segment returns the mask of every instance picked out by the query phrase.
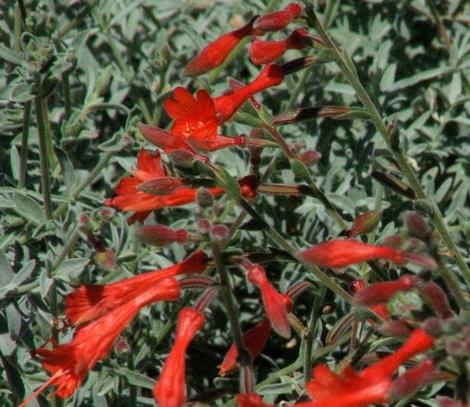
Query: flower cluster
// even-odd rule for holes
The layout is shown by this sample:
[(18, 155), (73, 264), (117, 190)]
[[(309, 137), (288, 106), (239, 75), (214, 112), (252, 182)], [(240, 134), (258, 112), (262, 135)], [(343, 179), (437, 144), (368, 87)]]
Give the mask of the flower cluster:
[[(69, 343), (55, 343), (32, 351), (51, 377), (23, 402), (22, 407), (51, 385), (59, 398), (71, 397), (97, 363), (108, 356), (116, 340), (142, 308), (158, 302), (179, 301), (185, 288), (205, 289), (191, 307), (188, 296), (178, 314), (174, 341), (153, 388), (153, 397), (159, 407), (180, 407), (189, 401), (186, 380), (186, 359), (191, 343), (205, 323), (204, 311), (217, 294), (223, 303), (233, 340), (219, 367), (221, 377), (239, 371), (239, 389), (233, 395), (239, 407), (270, 406), (257, 391), (254, 361), (263, 351), (270, 338), (287, 343), (295, 333), (299, 338), (299, 352), (304, 358), (303, 382), (306, 390), (285, 395), (298, 407), (364, 407), (374, 404), (390, 403), (413, 394), (427, 384), (442, 378), (439, 367), (443, 353), (465, 360), (468, 341), (463, 334), (468, 321), (455, 313), (445, 291), (430, 276), (443, 265), (440, 254), (432, 237), (432, 230), (420, 215), (413, 212), (407, 218), (408, 236), (392, 237), (379, 243), (364, 243), (361, 237), (378, 227), (382, 211), (374, 210), (358, 216), (340, 235), (304, 249), (295, 248), (260, 215), (254, 205), (259, 194), (282, 195), (299, 199), (314, 195), (334, 216), (341, 217), (340, 212), (314, 184), (307, 169), (319, 159), (318, 153), (287, 144), (275, 126), (303, 120), (312, 116), (342, 118), (351, 110), (341, 107), (299, 108), (268, 121), (254, 96), (283, 84), (286, 75), (308, 66), (316, 59), (311, 55), (281, 65), (276, 63), (289, 49), (305, 50), (326, 45), (303, 27), (297, 28), (278, 41), (260, 37), (285, 29), (304, 15), (303, 6), (292, 3), (281, 10), (253, 18), (244, 26), (222, 36), (208, 45), (186, 65), (185, 74), (189, 76), (201, 75), (221, 66), (245, 38), (252, 38), (247, 54), (255, 65), (264, 65), (257, 76), (245, 85), (234, 79), (230, 80), (230, 89), (218, 96), (211, 96), (206, 88), (194, 92), (179, 86), (163, 101), (163, 109), (171, 120), (168, 129), (144, 124), (138, 125), (139, 131), (157, 149), (140, 148), (134, 171), (119, 180), (113, 197), (104, 201), (106, 207), (132, 213), (128, 224), (147, 222), (136, 229), (135, 236), (141, 243), (158, 246), (199, 244), (186, 258), (167, 268), (145, 271), (109, 284), (81, 284), (65, 297), (64, 313), (68, 326), (75, 330)], [(313, 360), (321, 357), (312, 355), (314, 334), (319, 345), (323, 341), (322, 330), (328, 328), (326, 343), (349, 328), (351, 347), (357, 340), (360, 323), (369, 328), (371, 335), (390, 337), (389, 355), (381, 357), (361, 349), (349, 349), (348, 364), (337, 372), (324, 362), (312, 367)], [(254, 219), (250, 226), (269, 232), (273, 241), (280, 244), (281, 250), (254, 249), (246, 254), (237, 249), (223, 253), (247, 213)], [(277, 184), (267, 182), (274, 165), (262, 176), (259, 166), (262, 148), (281, 148), (297, 177), (307, 180), (307, 184)], [(241, 330), (239, 313), (230, 274), (242, 273), (239, 279), (262, 306), (263, 316), (245, 332)], [(192, 203), (198, 204), (196, 230), (176, 229), (151, 222), (152, 212)], [(218, 164), (210, 153), (229, 147), (245, 148), (250, 156), (250, 170), (238, 180)], [(320, 308), (325, 288), (348, 301), (351, 312), (335, 326), (314, 327), (321, 322)], [(247, 101), (251, 110), (256, 111), (262, 124), (248, 135), (227, 136), (220, 129), (238, 113)], [(309, 269), (314, 277), (312, 283), (303, 277), (284, 292), (277, 288), (270, 263), (280, 260), (298, 265), (295, 276)], [(229, 228), (215, 208), (214, 201), (228, 198), (243, 211)], [(294, 300), (305, 291), (316, 297), (306, 326), (295, 314), (299, 309)], [(415, 295), (423, 307), (417, 312), (408, 304), (394, 304), (397, 298)], [(366, 263), (377, 272), (372, 277), (356, 270)], [(397, 370), (405, 363), (408, 369), (397, 378)], [(433, 312), (433, 317), (424, 321), (421, 316)], [(269, 133), (271, 140), (263, 139)]]

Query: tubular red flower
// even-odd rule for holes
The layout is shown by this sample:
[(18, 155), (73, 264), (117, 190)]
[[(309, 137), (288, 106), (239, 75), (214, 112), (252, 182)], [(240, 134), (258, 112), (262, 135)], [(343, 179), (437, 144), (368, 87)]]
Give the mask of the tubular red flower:
[(285, 338), (289, 338), (291, 332), (288, 317), (289, 312), (292, 306), (292, 303), (289, 297), (277, 291), (271, 284), (267, 278), (264, 268), (259, 265), (250, 263), (250, 262), (246, 260), (242, 262), (242, 266), (248, 273), (248, 277), (249, 281), (260, 289), (263, 303), (267, 317), (271, 323), (271, 327), (280, 335)]
[(253, 20), (241, 28), (230, 32), (220, 37), (216, 40), (210, 43), (197, 55), (189, 62), (184, 71), (185, 75), (192, 76), (200, 75), (209, 71), (217, 67), (222, 64), (236, 46), (246, 37), (255, 34), (252, 27), (253, 23)]
[(289, 49), (300, 49), (304, 48), (308, 45), (307, 41), (310, 37), (304, 28), (300, 28), (293, 31), (290, 36), (282, 40), (276, 41), (269, 41), (254, 39), (249, 48), (249, 55), (252, 62), (257, 65), (272, 63), (284, 55), (285, 52)]
[(377, 282), (361, 289), (355, 294), (354, 303), (368, 306), (380, 303), (385, 303), (391, 298), (399, 292), (408, 291), (414, 288), (418, 280), (416, 277), (407, 275), (402, 277), (397, 280), (393, 281)]
[(302, 13), (303, 9), (299, 4), (291, 3), (282, 10), (273, 12), (259, 17), (254, 21), (253, 26), (254, 29), (267, 32), (280, 30), (288, 25)]
[(152, 225), (146, 225), (137, 229), (135, 235), (139, 241), (156, 246), (163, 247), (175, 242), (181, 244), (187, 243), (188, 237), (188, 232), (184, 229), (173, 229), (161, 224), (154, 224)]
[(256, 93), (260, 92), (268, 88), (279, 85), (283, 81), (284, 75), (280, 67), (274, 64), (270, 64), (265, 66), (259, 75), (250, 83), (243, 87), (238, 89), (227, 95), (220, 96), (214, 99), (214, 104), (216, 115), (220, 124), (224, 123), (232, 117), (241, 105)]
[(171, 351), (163, 367), (159, 378), (153, 390), (154, 397), (157, 402), (159, 407), (181, 407), (186, 400), (185, 367), (185, 359), (187, 347), (197, 332), (204, 324), (204, 315), (200, 312), (192, 308), (183, 308), (178, 315), (178, 319), (175, 342)]
[[(386, 303), (382, 302), (380, 302), (369, 306), (369, 308), (384, 320), (388, 320), (390, 316), (389, 313)], [(355, 280), (352, 284), (352, 288), (355, 294), (356, 294), (367, 286), (366, 282), (363, 280)], [(374, 324), (374, 321), (370, 321), (373, 322)]]
[(372, 379), (374, 377), (382, 375), (391, 376), (403, 362), (414, 356), (431, 348), (434, 342), (434, 338), (429, 335), (422, 329), (418, 328), (412, 332), (407, 341), (395, 352), (383, 358), (373, 365), (363, 370), (361, 374), (363, 377)]
[[(130, 322), (142, 307), (159, 300), (161, 293), (157, 290), (148, 290), (133, 297), (132, 300), (117, 307), (99, 319), (77, 329), (71, 342), (66, 344), (57, 345), (52, 349), (36, 349), (35, 354), (42, 358), (42, 366), (52, 375), (48, 381), (38, 389), (20, 405), (24, 406), (47, 387), (51, 385), (56, 387), (55, 393), (58, 397), (65, 398), (71, 396), (79, 386), (90, 369), (100, 360), (107, 356), (115, 340), (123, 330)], [(169, 290), (179, 292), (178, 282), (173, 278), (167, 278), (160, 283)]]
[(365, 261), (367, 261), (384, 258), (389, 260), (398, 265), (404, 264), (406, 260), (404, 252), (385, 246), (367, 244), (356, 240), (332, 240), (327, 242), (321, 243), (297, 254), (302, 261), (307, 263), (311, 263), (319, 267), (328, 268), (341, 268)]
[[(245, 347), (252, 357), (254, 359), (260, 354), (266, 343), (271, 332), (271, 326), (268, 319), (264, 319), (248, 330), (243, 335), (243, 342)], [(238, 368), (237, 367), (238, 351), (236, 345), (232, 344), (229, 350), (226, 354), (219, 368), (219, 374), (223, 376)]]
[(154, 291), (160, 300), (164, 300), (169, 301), (178, 299), (180, 294), (178, 289), (171, 285), (167, 287), (163, 283), (167, 278), (182, 274), (193, 273), (201, 273), (205, 270), (208, 259), (207, 255), (201, 250), (197, 250), (192, 254), (182, 261), (172, 266), (163, 269), (151, 271), (113, 283), (105, 285), (83, 285), (67, 296), (65, 302), (65, 314), (69, 322), (74, 325), (80, 325), (98, 318), (107, 313), (111, 312), (113, 309), (131, 301), (134, 297), (149, 291)]
[[(115, 190), (117, 195), (115, 198), (106, 200), (105, 205), (114, 207), (126, 211), (133, 211), (137, 213), (137, 217), (133, 217), (128, 221), (131, 223), (136, 220), (144, 220), (152, 210), (168, 207), (184, 205), (195, 201), (197, 189), (186, 187), (179, 188), (173, 192), (163, 195), (153, 195), (139, 190), (140, 185), (149, 181), (161, 178), (166, 178), (167, 174), (161, 163), (161, 158), (158, 152), (153, 154), (143, 148), (139, 153), (137, 161), (137, 168), (134, 173), (134, 176), (122, 178)], [(220, 188), (215, 187), (208, 190), (215, 196), (220, 196), (224, 191)]]
[(237, 406), (240, 407), (273, 407), (273, 405), (264, 403), (264, 402), (261, 396), (256, 393), (249, 393), (247, 394), (238, 394), (237, 397)]
[(416, 329), (407, 341), (394, 353), (382, 359), (373, 365), (366, 368), (359, 372), (355, 372), (350, 366), (345, 369), (339, 374), (331, 372), (327, 365), (319, 365), (314, 368), (312, 378), (306, 385), (307, 389), (314, 401), (295, 404), (299, 407), (329, 407), (333, 406), (352, 407), (367, 407), (371, 404), (380, 404), (388, 402), (392, 383), (391, 377), (402, 363), (417, 354), (429, 349), (433, 343), (433, 338), (429, 337), (422, 329)]

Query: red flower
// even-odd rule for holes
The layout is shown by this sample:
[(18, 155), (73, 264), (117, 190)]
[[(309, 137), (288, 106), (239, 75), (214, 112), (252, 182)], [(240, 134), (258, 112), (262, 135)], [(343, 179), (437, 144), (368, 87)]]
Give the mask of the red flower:
[(253, 28), (257, 30), (266, 32), (271, 31), (276, 31), (281, 29), (285, 27), (289, 24), (301, 14), (303, 9), (299, 4), (291, 3), (282, 10), (273, 12), (257, 18), (253, 24)]
[(183, 308), (178, 315), (178, 319), (175, 342), (171, 351), (163, 367), (159, 378), (153, 390), (154, 397), (159, 407), (181, 407), (186, 400), (185, 367), (185, 359), (187, 347), (197, 332), (204, 324), (204, 315), (200, 312), (192, 308)]
[[(251, 354), (252, 358), (255, 359), (260, 354), (266, 343), (271, 332), (271, 326), (268, 319), (264, 319), (248, 330), (243, 335), (243, 342), (247, 351)], [(234, 343), (233, 343), (223, 359), (223, 361), (219, 367), (219, 373), (223, 376), (229, 373), (237, 368), (238, 349)]]
[(251, 82), (245, 86), (236, 90), (229, 94), (220, 96), (214, 99), (214, 105), (217, 117), (220, 124), (230, 119), (236, 112), (240, 106), (252, 96), (257, 93), (282, 83), (284, 76), (283, 70), (279, 66), (274, 64), (270, 64), (265, 66), (258, 76)]
[(382, 359), (375, 364), (364, 369), (357, 373), (349, 366), (339, 374), (333, 372), (325, 365), (318, 365), (313, 370), (313, 376), (307, 385), (307, 389), (314, 399), (314, 401), (295, 404), (299, 407), (329, 407), (333, 406), (352, 407), (366, 407), (373, 403), (380, 404), (388, 402), (392, 383), (391, 377), (402, 363), (417, 354), (429, 349), (433, 343), (433, 338), (429, 336), (421, 329), (416, 329), (404, 345), (394, 353)]
[[(390, 315), (387, 307), (386, 303), (382, 302), (369, 306), (369, 308), (384, 320), (388, 320)], [(363, 289), (367, 286), (366, 282), (363, 280), (355, 280), (352, 284), (352, 288), (355, 294), (356, 293), (357, 293)], [(370, 321), (375, 325), (375, 321)]]
[(161, 224), (144, 225), (138, 229), (135, 234), (139, 241), (156, 246), (163, 247), (175, 242), (179, 244), (183, 244), (187, 242), (190, 235), (185, 229), (173, 229)]
[(167, 301), (179, 299), (179, 290), (172, 286), (164, 286), (163, 281), (171, 281), (166, 278), (188, 273), (201, 273), (205, 270), (208, 258), (206, 254), (201, 250), (197, 250), (181, 262), (169, 267), (159, 270), (151, 271), (113, 283), (105, 285), (83, 285), (67, 296), (65, 302), (65, 314), (69, 322), (74, 325), (79, 325), (94, 320), (111, 311), (115, 308), (131, 301), (134, 297), (142, 294), (148, 291), (154, 291), (157, 299)]
[(418, 280), (416, 277), (407, 275), (402, 277), (397, 280), (393, 281), (377, 282), (361, 289), (355, 294), (354, 303), (369, 306), (387, 302), (391, 298), (399, 292), (408, 291), (414, 288)]
[(189, 62), (184, 71), (185, 75), (194, 76), (200, 75), (209, 71), (215, 68), (223, 63), (230, 53), (240, 42), (244, 38), (254, 34), (252, 26), (254, 21), (251, 21), (242, 28), (230, 32), (220, 37), (216, 40), (210, 43), (197, 55)]
[(249, 393), (247, 394), (238, 394), (237, 397), (237, 406), (240, 407), (273, 407), (273, 405), (264, 403), (264, 402), (261, 396), (256, 393)]
[[(71, 342), (55, 346), (52, 350), (48, 349), (38, 349), (34, 352), (41, 357), (44, 369), (52, 375), (49, 380), (34, 392), (21, 406), (25, 406), (31, 398), (35, 397), (44, 390), (47, 386), (52, 385), (56, 387), (56, 396), (63, 398), (71, 396), (79, 386), (90, 369), (100, 360), (107, 356), (115, 340), (122, 331), (130, 322), (141, 308), (159, 299), (161, 293), (157, 290), (148, 290), (133, 297), (132, 300), (117, 307), (102, 317), (84, 326), (77, 329)], [(164, 286), (174, 291), (179, 291), (178, 282), (173, 278), (167, 278), (160, 283)]]
[(295, 30), (285, 39), (277, 41), (267, 41), (256, 39), (252, 42), (249, 48), (249, 55), (252, 62), (257, 65), (271, 63), (283, 56), (288, 49), (301, 49), (308, 46), (310, 37), (307, 31), (303, 27)]
[(352, 265), (360, 262), (373, 260), (382, 258), (387, 259), (399, 265), (404, 264), (406, 260), (405, 254), (402, 250), (398, 250), (385, 246), (367, 244), (356, 240), (332, 240), (327, 242), (321, 243), (297, 254), (299, 258), (306, 263), (311, 263), (319, 267), (328, 268), (340, 268)]
[[(195, 201), (197, 189), (187, 187), (183, 186), (170, 193), (163, 195), (153, 195), (142, 191), (138, 188), (144, 183), (161, 178), (167, 178), (166, 170), (162, 167), (160, 154), (157, 152), (153, 154), (143, 148), (139, 153), (137, 161), (137, 168), (134, 172), (133, 176), (122, 178), (115, 190), (117, 195), (115, 198), (106, 200), (105, 205), (114, 207), (126, 211), (133, 211), (137, 213), (128, 220), (131, 223), (137, 220), (143, 221), (152, 210), (168, 207), (184, 205)], [(215, 196), (221, 195), (224, 191), (220, 188), (210, 188), (209, 191)]]
[(273, 329), (280, 335), (285, 338), (290, 338), (290, 326), (288, 316), (290, 310), (292, 306), (292, 302), (288, 296), (277, 291), (271, 284), (267, 278), (264, 268), (259, 265), (250, 263), (250, 262), (246, 260), (242, 262), (243, 268), (248, 271), (248, 277), (249, 281), (260, 289), (263, 303), (265, 309), (266, 315), (270, 322)]

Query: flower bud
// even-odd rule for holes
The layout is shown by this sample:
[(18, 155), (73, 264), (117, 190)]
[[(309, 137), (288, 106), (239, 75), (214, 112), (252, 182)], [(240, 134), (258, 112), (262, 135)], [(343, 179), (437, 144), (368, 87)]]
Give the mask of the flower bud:
[(406, 216), (405, 221), (407, 227), (411, 235), (423, 240), (427, 240), (432, 232), (430, 228), (423, 217), (417, 212), (408, 212)]
[(176, 230), (161, 224), (155, 224), (153, 225), (147, 225), (139, 228), (135, 233), (136, 238), (143, 243), (152, 245), (154, 246), (163, 247), (175, 242), (181, 244), (187, 243), (188, 236), (188, 232), (183, 229)]
[(374, 283), (367, 287), (365, 287), (358, 291), (354, 298), (354, 302), (357, 304), (366, 305), (370, 306), (378, 303), (382, 303), (386, 302), (396, 294), (399, 292), (412, 290), (417, 282), (417, 277), (407, 275), (402, 277), (397, 280)]
[(438, 317), (442, 319), (447, 319), (455, 316), (450, 306), (450, 304), (446, 294), (442, 289), (442, 288), (432, 281), (427, 281), (423, 286), (419, 287), (419, 291), (422, 296), (425, 300), (428, 305), (432, 308)]
[(212, 206), (214, 202), (214, 198), (210, 191), (203, 187), (200, 187), (197, 192), (196, 197), (196, 201), (201, 208), (207, 208)]
[(348, 232), (348, 237), (351, 238), (355, 237), (359, 235), (366, 234), (372, 232), (378, 225), (380, 221), (382, 214), (382, 210), (373, 210), (360, 215), (355, 219), (352, 227)]
[(177, 149), (172, 151), (169, 155), (170, 161), (175, 165), (182, 168), (192, 168), (197, 159), (194, 154), (186, 150), (182, 149)]
[(230, 236), (230, 232), (226, 225), (220, 224), (216, 224), (211, 227), (209, 234), (212, 241), (220, 243), (226, 243)]
[(95, 253), (94, 258), (97, 264), (103, 269), (108, 271), (112, 269), (116, 266), (116, 258), (114, 253), (112, 249), (108, 248), (103, 249), (105, 250), (100, 250)]
[(440, 319), (439, 319), (435, 317), (430, 317), (425, 320), (422, 325), (423, 329), (430, 335), (436, 337), (442, 334), (443, 330), (443, 325)]
[(299, 159), (307, 166), (311, 166), (318, 162), (322, 157), (322, 155), (316, 151), (314, 150), (306, 150), (306, 151), (301, 154), (300, 153)]
[(118, 338), (114, 344), (114, 349), (115, 353), (119, 356), (123, 356), (129, 354), (132, 350), (129, 344), (125, 338), (121, 336), (121, 337)]
[(273, 12), (259, 17), (254, 21), (253, 26), (255, 30), (267, 32), (273, 31), (277, 31), (285, 27), (298, 17), (299, 17), (303, 10), (302, 6), (295, 3), (291, 3), (282, 10)]
[(173, 177), (161, 177), (155, 179), (144, 182), (138, 185), (137, 188), (138, 190), (149, 194), (156, 195), (165, 195), (170, 194), (184, 187), (182, 181), (177, 178)]
[(427, 359), (418, 366), (408, 370), (397, 379), (393, 383), (389, 393), (389, 401), (396, 401), (414, 394), (425, 384), (425, 379), (431, 374), (435, 367), (433, 361), (429, 359)]
[(411, 332), (410, 327), (405, 323), (401, 321), (397, 320), (388, 320), (383, 323), (378, 329), (381, 334), (385, 336), (398, 337), (408, 337)]

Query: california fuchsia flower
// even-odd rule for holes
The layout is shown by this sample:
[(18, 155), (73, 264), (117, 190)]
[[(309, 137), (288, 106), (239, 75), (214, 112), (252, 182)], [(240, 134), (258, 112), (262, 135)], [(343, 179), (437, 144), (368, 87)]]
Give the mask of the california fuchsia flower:
[(284, 76), (283, 70), (277, 64), (270, 64), (265, 66), (258, 76), (251, 82), (245, 86), (236, 90), (229, 94), (220, 96), (214, 99), (214, 104), (217, 117), (220, 123), (224, 123), (232, 117), (244, 102), (248, 100), (252, 96), (257, 93), (278, 85), (282, 83)]
[(194, 309), (186, 307), (181, 310), (178, 317), (175, 342), (171, 351), (164, 365), (159, 378), (153, 390), (154, 397), (157, 402), (159, 407), (181, 407), (186, 400), (185, 367), (185, 360), (187, 347), (197, 332), (204, 324), (204, 316), (201, 312)]
[(399, 292), (408, 291), (414, 288), (416, 283), (419, 281), (417, 277), (408, 275), (406, 275), (394, 281), (387, 281), (374, 283), (359, 290), (354, 297), (354, 303), (368, 306), (386, 302)]
[[(107, 356), (115, 340), (138, 312), (141, 308), (160, 299), (162, 293), (158, 290), (148, 290), (133, 297), (131, 301), (122, 304), (98, 319), (77, 329), (71, 342), (66, 344), (57, 345), (52, 349), (36, 349), (35, 354), (41, 357), (43, 367), (52, 375), (48, 381), (37, 389), (22, 405), (23, 406), (50, 385), (57, 387), (55, 393), (58, 397), (65, 398), (73, 394), (85, 377), (89, 370), (93, 368), (96, 363)], [(178, 282), (173, 278), (167, 278), (160, 283), (168, 290), (179, 292)]]
[(349, 266), (361, 262), (379, 259), (387, 259), (398, 265), (404, 264), (406, 260), (405, 254), (402, 250), (398, 250), (385, 246), (368, 244), (355, 240), (332, 240), (314, 246), (311, 248), (301, 252), (298, 255), (301, 260), (307, 263), (311, 263), (319, 267), (328, 268), (340, 268)]
[(415, 355), (431, 348), (434, 340), (421, 329), (417, 329), (411, 335), (407, 341), (395, 352), (357, 373), (349, 366), (338, 374), (333, 372), (325, 365), (319, 365), (314, 368), (312, 378), (306, 386), (314, 401), (295, 404), (299, 407), (329, 407), (333, 406), (352, 407), (367, 407), (371, 404), (382, 404), (388, 402), (392, 384), (392, 376), (400, 365)]
[[(140, 186), (150, 181), (168, 177), (166, 171), (162, 166), (160, 154), (158, 152), (152, 153), (144, 149), (139, 152), (137, 160), (137, 168), (134, 172), (133, 176), (122, 178), (115, 190), (117, 197), (105, 200), (105, 205), (114, 207), (126, 211), (133, 211), (137, 213), (128, 220), (131, 223), (137, 220), (143, 221), (151, 211), (165, 207), (179, 206), (194, 202), (198, 189), (182, 186), (167, 194), (161, 195), (156, 195), (150, 194), (141, 190)], [(215, 196), (221, 195), (224, 191), (219, 187), (208, 189)]]
[(248, 280), (260, 289), (263, 303), (267, 317), (271, 323), (271, 327), (280, 335), (286, 338), (290, 338), (290, 328), (288, 316), (292, 303), (288, 296), (277, 291), (271, 284), (267, 278), (264, 268), (257, 264), (253, 264), (246, 260), (244, 260), (241, 264), (243, 268), (247, 271)]
[(301, 49), (307, 47), (311, 41), (311, 38), (307, 31), (303, 28), (295, 29), (286, 39), (275, 41), (269, 41), (257, 39), (254, 39), (249, 48), (249, 55), (252, 62), (257, 65), (272, 63), (284, 55), (285, 52), (290, 49)]
[(450, 318), (454, 316), (453, 312), (446, 294), (441, 287), (432, 281), (428, 281), (421, 286), (419, 286), (419, 291), (421, 295), (425, 300), (429, 306), (435, 312), (438, 317), (442, 319), (446, 319)]
[(135, 234), (138, 239), (142, 242), (156, 246), (166, 246), (172, 243), (185, 244), (188, 240), (189, 235), (186, 229), (173, 229), (161, 224), (144, 225), (138, 229)]
[(290, 3), (282, 10), (273, 12), (259, 17), (254, 21), (253, 26), (254, 29), (267, 32), (270, 31), (276, 31), (281, 29), (285, 27), (289, 24), (301, 14), (303, 9), (299, 4), (294, 3)]
[(246, 37), (255, 34), (252, 27), (253, 21), (251, 21), (241, 28), (230, 32), (222, 36), (210, 43), (198, 54), (189, 62), (185, 69), (184, 73), (189, 76), (196, 76), (207, 72), (217, 67), (222, 64), (236, 46)]
[[(255, 359), (260, 354), (266, 343), (271, 332), (271, 326), (268, 319), (264, 319), (258, 323), (243, 334), (243, 342), (247, 351), (251, 354), (252, 358)], [(237, 368), (238, 350), (234, 342), (225, 356), (223, 361), (219, 367), (219, 373), (223, 376), (229, 373)]]
[(74, 325), (84, 324), (112, 311), (113, 309), (133, 300), (133, 298), (147, 291), (151, 291), (155, 293), (155, 300), (164, 300), (169, 301), (179, 299), (179, 287), (173, 285), (167, 286), (163, 282), (172, 283), (167, 278), (182, 274), (193, 273), (202, 273), (206, 268), (208, 257), (203, 251), (198, 250), (182, 261), (172, 266), (162, 269), (148, 272), (113, 283), (105, 285), (82, 285), (66, 297), (65, 304), (65, 314), (69, 322)]
[(264, 403), (264, 402), (262, 398), (259, 394), (255, 393), (249, 393), (245, 394), (238, 394), (237, 397), (237, 406), (240, 407), (273, 407), (273, 405)]

